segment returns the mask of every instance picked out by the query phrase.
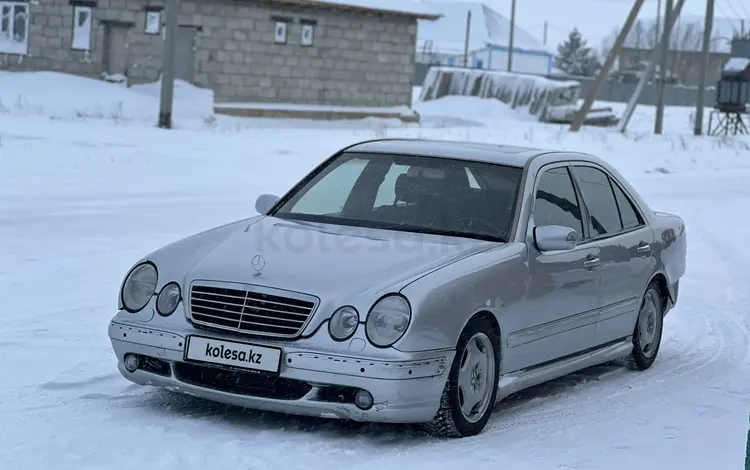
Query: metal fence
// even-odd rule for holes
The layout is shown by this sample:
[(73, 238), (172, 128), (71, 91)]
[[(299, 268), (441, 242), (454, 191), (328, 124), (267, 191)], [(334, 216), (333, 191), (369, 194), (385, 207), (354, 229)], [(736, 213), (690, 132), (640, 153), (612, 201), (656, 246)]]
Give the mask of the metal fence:
[[(666, 106), (696, 106), (698, 94), (697, 87), (666, 85), (665, 90), (664, 102)], [(633, 94), (637, 85), (636, 83), (621, 83), (608, 81), (604, 83), (597, 98), (598, 101), (619, 102), (625, 103), (629, 101)], [(647, 84), (644, 88), (639, 98), (638, 104), (647, 105), (656, 105), (657, 87), (653, 84)], [(594, 78), (582, 77), (567, 78), (563, 77), (546, 77), (551, 79), (562, 80), (573, 79), (581, 84), (580, 96), (585, 97), (594, 82)], [(431, 65), (417, 63), (415, 68), (414, 85), (421, 86)], [(705, 90), (704, 102), (710, 106), (715, 102), (715, 87), (711, 86)]]
[[(698, 91), (697, 87), (689, 87), (683, 86), (665, 85), (664, 102), (666, 106), (697, 106)], [(601, 88), (597, 99), (598, 101), (619, 102), (628, 102), (633, 95), (638, 84), (630, 83), (605, 82)], [(645, 85), (639, 97), (638, 104), (647, 105), (656, 105), (657, 97), (657, 86), (654, 84)], [(581, 89), (580, 96), (585, 97), (589, 91), (592, 85), (594, 80), (586, 78), (576, 78), (575, 80), (581, 83)], [(704, 103), (710, 106), (715, 102), (715, 89), (713, 86), (706, 89), (704, 93)]]

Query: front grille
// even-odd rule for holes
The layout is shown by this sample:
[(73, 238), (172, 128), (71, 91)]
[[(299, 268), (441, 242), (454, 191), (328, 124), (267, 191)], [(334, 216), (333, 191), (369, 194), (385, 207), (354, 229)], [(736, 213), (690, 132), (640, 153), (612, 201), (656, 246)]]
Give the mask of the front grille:
[(276, 291), (244, 285), (216, 285), (194, 284), (191, 289), (190, 312), (193, 322), (200, 325), (258, 335), (291, 338), (298, 336), (307, 324), (317, 304), (316, 300), (308, 296), (300, 295), (293, 297), (286, 295), (281, 295)]

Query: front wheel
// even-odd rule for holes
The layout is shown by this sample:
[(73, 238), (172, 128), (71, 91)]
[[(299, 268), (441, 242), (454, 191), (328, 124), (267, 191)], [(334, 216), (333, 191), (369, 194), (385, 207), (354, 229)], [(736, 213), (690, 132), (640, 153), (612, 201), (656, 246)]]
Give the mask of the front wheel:
[(454, 360), (441, 398), (440, 407), (432, 421), (423, 426), (431, 434), (443, 437), (466, 437), (478, 434), (484, 429), (491, 415), (497, 395), (499, 367), (498, 333), (487, 320), (473, 319), (467, 325), (459, 339)]
[(663, 311), (660, 291), (658, 285), (652, 283), (647, 289), (642, 301), (633, 335), (633, 349), (630, 355), (626, 360), (628, 367), (635, 370), (646, 370), (653, 364), (658, 354), (662, 338), (663, 322)]

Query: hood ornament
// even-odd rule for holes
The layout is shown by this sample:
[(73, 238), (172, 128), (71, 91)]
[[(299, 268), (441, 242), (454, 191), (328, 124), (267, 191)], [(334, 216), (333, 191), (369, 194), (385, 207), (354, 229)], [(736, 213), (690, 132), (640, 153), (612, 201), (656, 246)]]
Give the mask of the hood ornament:
[(254, 277), (258, 277), (262, 275), (262, 271), (265, 266), (265, 259), (261, 255), (257, 255), (252, 258), (251, 263), (252, 268), (255, 270)]

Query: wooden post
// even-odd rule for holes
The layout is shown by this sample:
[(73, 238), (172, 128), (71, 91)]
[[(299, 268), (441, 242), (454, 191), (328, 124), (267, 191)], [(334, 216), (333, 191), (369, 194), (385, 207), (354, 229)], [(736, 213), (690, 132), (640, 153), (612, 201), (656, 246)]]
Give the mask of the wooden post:
[(586, 117), (592, 106), (617, 57), (619, 56), (627, 36), (632, 28), (643, 5), (646, 0), (635, 0), (633, 5), (624, 25), (621, 30), (600, 71), (588, 93), (582, 106), (576, 114), (570, 126), (569, 130), (574, 132), (580, 130)]
[(694, 135), (698, 136), (702, 135), (706, 80), (706, 76), (709, 63), (709, 59), (712, 29), (714, 13), (714, 0), (707, 0), (702, 52), (700, 68), (698, 91), (694, 129)]
[(172, 128), (173, 99), (176, 56), (176, 45), (180, 0), (168, 0), (166, 8), (166, 38), (164, 44), (162, 64), (159, 119), (158, 117), (158, 127), (168, 129)]
[(465, 37), (464, 54), (464, 67), (468, 67), (469, 61), (470, 38), (471, 24), (471, 10), (467, 10), (466, 27)]
[(666, 77), (665, 75), (667, 70), (669, 49), (670, 49), (671, 26), (674, 22), (670, 22), (671, 16), (675, 14), (673, 10), (673, 0), (667, 0), (666, 5), (665, 22), (661, 44), (660, 76), (660, 80), (657, 84), (657, 94), (656, 113), (654, 129), (655, 134), (661, 134), (663, 130), (664, 108), (664, 98), (666, 82)]
[[(647, 69), (643, 73), (635, 90), (618, 124), (618, 131), (625, 132), (627, 126), (632, 116), (641, 93), (646, 84), (650, 79), (654, 72), (656, 64), (659, 60), (661, 55), (661, 48), (655, 48), (650, 59)], [(665, 31), (667, 28), (671, 31), (678, 17), (686, 0), (678, 0), (677, 4), (674, 8), (672, 12), (665, 14), (665, 20), (668, 18), (664, 25)]]
[(516, 4), (516, 0), (512, 0), (511, 5), (511, 9), (510, 28), (509, 37), (507, 65), (507, 71), (512, 73), (512, 62), (514, 45), (515, 25)]

